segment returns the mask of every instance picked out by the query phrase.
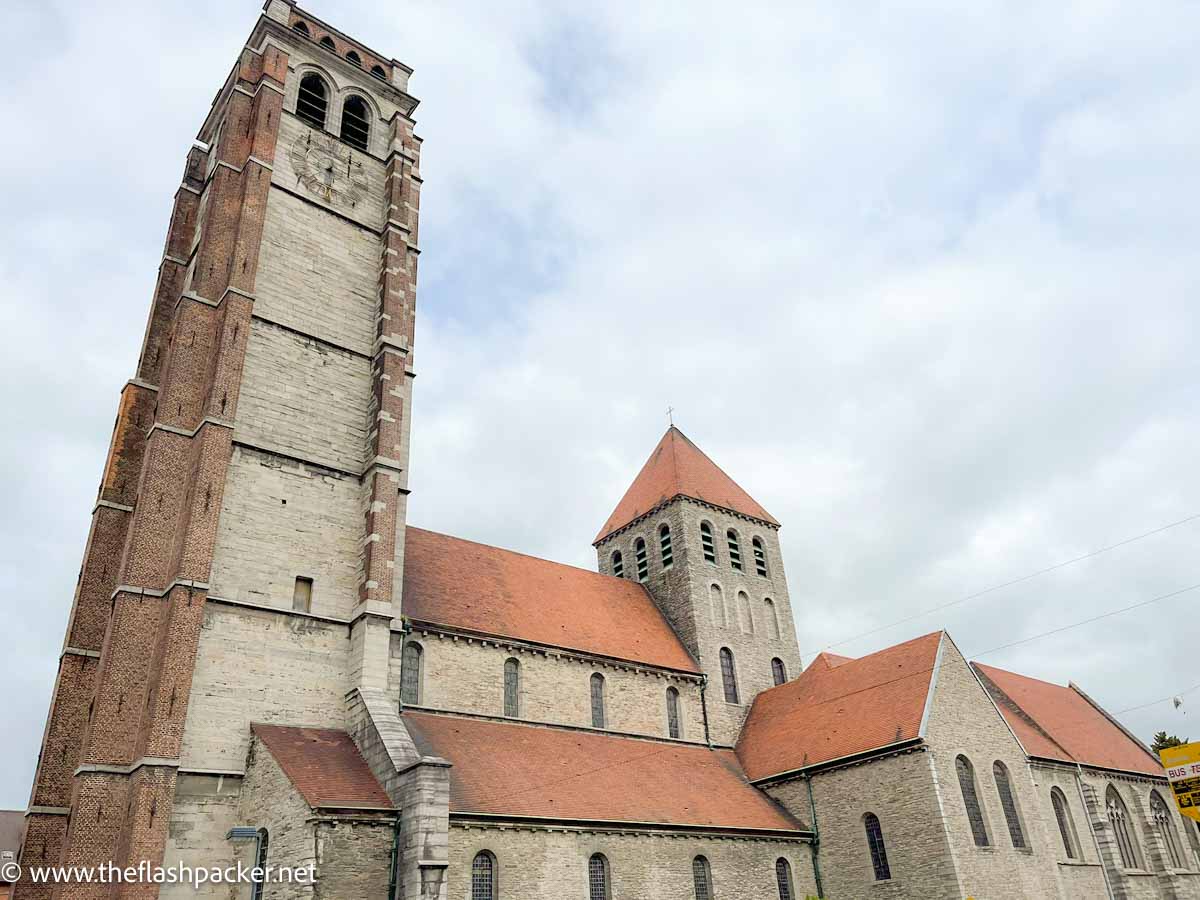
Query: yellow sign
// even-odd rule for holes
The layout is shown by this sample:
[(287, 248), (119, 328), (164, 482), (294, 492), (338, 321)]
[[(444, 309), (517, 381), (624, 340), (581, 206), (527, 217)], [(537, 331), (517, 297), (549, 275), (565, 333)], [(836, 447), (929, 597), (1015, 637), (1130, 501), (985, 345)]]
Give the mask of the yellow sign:
[(1200, 822), (1200, 742), (1195, 742), (1185, 745), (1162, 749), (1159, 755), (1165, 769), (1181, 813), (1186, 816)]

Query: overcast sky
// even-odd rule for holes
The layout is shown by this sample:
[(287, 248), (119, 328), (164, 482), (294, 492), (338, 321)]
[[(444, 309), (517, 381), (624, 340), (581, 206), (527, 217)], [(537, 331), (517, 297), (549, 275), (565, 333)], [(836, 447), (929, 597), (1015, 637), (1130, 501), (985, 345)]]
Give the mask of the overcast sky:
[[(411, 523), (594, 568), (590, 541), (664, 430), (668, 404), (681, 428), (779, 519), (802, 648), (805, 652), (1200, 512), (1198, 359), (1200, 194), (1200, 6), (1193, 2), (923, 3), (893, 11), (880, 4), (359, 2), (323, 2), (311, 11), (413, 68), (424, 147)], [(172, 200), (189, 144), (259, 12), (255, 2), (9, 0), (0, 105), (0, 323), (3, 327), (0, 544), (0, 681), (5, 725), (0, 743), (0, 806), (25, 807), (78, 566), (121, 386), (133, 373)], [(1199, 520), (1062, 570), (837, 647), (855, 656), (945, 626), (967, 655), (1200, 582)], [(1054, 682), (1073, 679), (1113, 712), (1172, 695), (1198, 683), (1199, 591), (982, 658)], [(1177, 710), (1163, 702), (1122, 716), (1144, 738), (1161, 728), (1200, 739), (1200, 690)]]

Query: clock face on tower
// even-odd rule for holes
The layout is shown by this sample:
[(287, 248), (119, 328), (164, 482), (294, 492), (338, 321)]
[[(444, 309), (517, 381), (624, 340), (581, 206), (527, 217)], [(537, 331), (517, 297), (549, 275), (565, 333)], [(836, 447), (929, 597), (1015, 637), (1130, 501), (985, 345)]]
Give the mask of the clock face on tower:
[(330, 203), (354, 207), (366, 194), (366, 173), (361, 161), (355, 160), (353, 150), (331, 136), (308, 131), (291, 144), (289, 155), (298, 183), (303, 183), (309, 191)]

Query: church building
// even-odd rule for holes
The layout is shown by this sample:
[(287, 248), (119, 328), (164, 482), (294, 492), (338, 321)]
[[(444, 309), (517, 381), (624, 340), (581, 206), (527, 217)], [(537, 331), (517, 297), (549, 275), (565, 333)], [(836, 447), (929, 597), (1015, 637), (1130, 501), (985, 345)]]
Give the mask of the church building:
[(314, 867), (311, 884), (17, 884), (14, 898), (329, 898), (399, 900), (799, 900), (806, 898), (1200, 898), (1200, 850), (1195, 823), (1179, 817), (1157, 758), (1083, 692), (967, 661), (946, 632), (936, 632), (855, 660), (827, 653), (802, 661), (776, 520), (675, 426), (666, 432), (594, 538), (598, 571), (579, 569), (407, 524), (421, 173), (409, 69), (285, 0), (268, 0), (188, 151), (172, 212), (141, 354), (121, 395), (64, 643), (26, 821), (22, 865)]

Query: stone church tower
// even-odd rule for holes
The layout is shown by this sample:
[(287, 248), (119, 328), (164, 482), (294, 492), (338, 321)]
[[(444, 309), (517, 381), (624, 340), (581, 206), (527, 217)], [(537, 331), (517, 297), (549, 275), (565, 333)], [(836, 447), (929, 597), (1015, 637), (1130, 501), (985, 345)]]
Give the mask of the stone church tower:
[(705, 699), (711, 743), (732, 747), (756, 694), (799, 674), (801, 662), (778, 537), (779, 523), (673, 425), (666, 433), (594, 541), (602, 573), (633, 579), (644, 584), (707, 676)]

